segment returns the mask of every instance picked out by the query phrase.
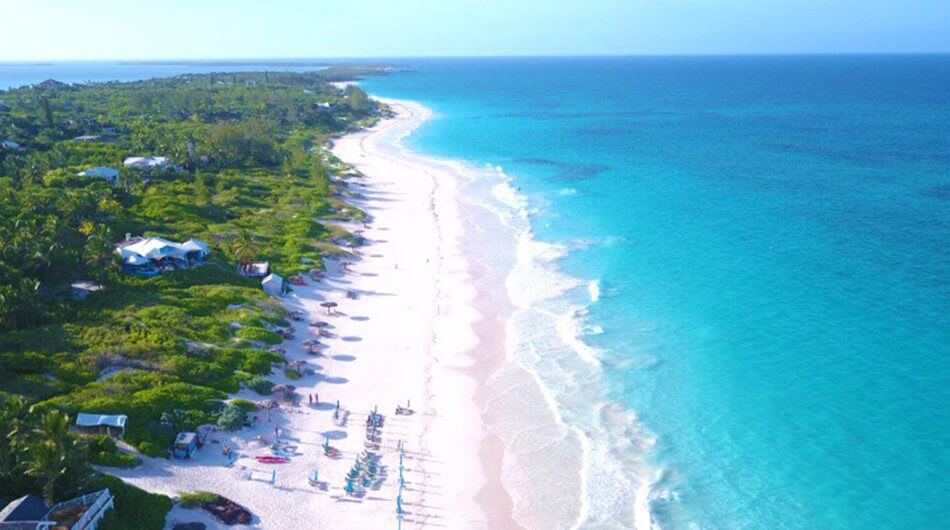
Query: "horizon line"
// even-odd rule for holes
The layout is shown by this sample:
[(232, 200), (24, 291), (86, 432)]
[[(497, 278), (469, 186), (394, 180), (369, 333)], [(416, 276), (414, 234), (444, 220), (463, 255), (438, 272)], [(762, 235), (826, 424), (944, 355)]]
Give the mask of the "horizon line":
[(950, 50), (945, 51), (850, 51), (844, 52), (828, 51), (806, 52), (735, 52), (713, 53), (667, 53), (563, 54), (494, 55), (490, 54), (468, 55), (417, 55), (369, 56), (258, 57), (154, 58), (107, 58), (97, 59), (81, 58), (59, 59), (0, 59), (0, 65), (36, 65), (70, 63), (163, 64), (202, 63), (258, 63), (268, 61), (281, 62), (358, 61), (424, 59), (492, 59), (571, 58), (612, 58), (719, 57), (834, 56), (898, 56), (921, 55), (950, 55)]

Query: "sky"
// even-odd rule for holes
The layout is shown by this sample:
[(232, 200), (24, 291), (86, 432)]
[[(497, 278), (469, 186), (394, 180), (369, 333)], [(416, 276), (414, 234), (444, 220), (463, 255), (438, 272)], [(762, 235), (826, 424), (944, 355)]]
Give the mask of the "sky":
[(541, 55), (597, 55), (950, 52), (950, 0), (397, 0), (0, 0), (0, 61), (215, 59)]

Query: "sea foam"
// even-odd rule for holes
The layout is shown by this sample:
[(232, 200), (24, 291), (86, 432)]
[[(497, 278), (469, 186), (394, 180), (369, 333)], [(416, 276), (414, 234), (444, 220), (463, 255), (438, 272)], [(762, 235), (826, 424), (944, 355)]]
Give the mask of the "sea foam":
[[(649, 506), (656, 471), (645, 464), (645, 457), (656, 441), (640, 424), (635, 414), (607, 400), (603, 380), (602, 352), (585, 342), (584, 336), (604, 332), (601, 326), (589, 323), (589, 306), (600, 301), (601, 288), (599, 280), (583, 281), (566, 274), (557, 266), (577, 245), (539, 241), (531, 230), (531, 219), (536, 216), (527, 197), (516, 189), (501, 167), (490, 167), (490, 173), (499, 180), (491, 186), (491, 200), (486, 205), (510, 231), (515, 260), (506, 280), (508, 297), (514, 308), (507, 327), (507, 363), (491, 381), (500, 396), (491, 406), (487, 424), (507, 445), (502, 479), (514, 501), (514, 518), (527, 527), (562, 528), (594, 527), (603, 528), (656, 528)], [(563, 496), (571, 479), (550, 477), (550, 473), (576, 473), (577, 490), (573, 499)], [(533, 382), (534, 390), (516, 377), (521, 371)]]

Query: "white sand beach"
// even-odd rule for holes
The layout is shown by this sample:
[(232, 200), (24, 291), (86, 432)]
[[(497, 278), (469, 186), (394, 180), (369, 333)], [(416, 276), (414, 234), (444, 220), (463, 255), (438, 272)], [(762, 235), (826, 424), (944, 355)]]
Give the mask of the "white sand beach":
[[(399, 489), (399, 442), (405, 447), (402, 527), (479, 528), (513, 526), (507, 512), (510, 502), (499, 485), (500, 447), (488, 439), (474, 395), (492, 365), (487, 361), (477, 363), (472, 351), (478, 341), (473, 326), (481, 318), (475, 310), (476, 291), (461, 244), (462, 226), (456, 180), (449, 172), (405, 154), (398, 142), (428, 117), (428, 111), (412, 103), (388, 101), (397, 115), (371, 129), (337, 140), (332, 152), (364, 175), (350, 179), (350, 189), (363, 197), (355, 202), (371, 216), (365, 226), (348, 226), (367, 240), (352, 257), (328, 262), (328, 272), (320, 282), (309, 279), (283, 298), (287, 307), (306, 313), (295, 325), (295, 337), (282, 345), (288, 360), (303, 360), (315, 373), (289, 382), (279, 370), (270, 378), (278, 384), (293, 383), (302, 399), (296, 406), (284, 405), (268, 417), (263, 412), (257, 426), (234, 433), (219, 432), (190, 460), (148, 459), (137, 469), (109, 471), (139, 487), (171, 495), (187, 489), (217, 492), (247, 507), (255, 515), (252, 528), (397, 528), (396, 499)], [(364, 447), (367, 415), (376, 408), (386, 418), (381, 430), (382, 476), (359, 497), (345, 494), (344, 477)], [(257, 462), (253, 457), (270, 454), (275, 430), (286, 446), (289, 463), (270, 465)], [(307, 325), (313, 320), (329, 321), (331, 337), (321, 339), (320, 356), (308, 355), (303, 342), (317, 337), (317, 328)], [(211, 521), (202, 511), (175, 508), (167, 522)], [(235, 448), (239, 458), (229, 467), (221, 449), (224, 442)], [(345, 424), (333, 419), (336, 400), (349, 415)], [(323, 455), (326, 436), (341, 455), (335, 459)], [(502, 351), (486, 351), (482, 344), (478, 355), (497, 360)], [(413, 408), (412, 415), (395, 415), (396, 404)], [(320, 487), (310, 486), (308, 476), (318, 469)], [(337, 301), (336, 312), (329, 315), (321, 302)], [(261, 401), (261, 397), (246, 389), (236, 396)], [(308, 404), (310, 394), (318, 396), (320, 404)]]

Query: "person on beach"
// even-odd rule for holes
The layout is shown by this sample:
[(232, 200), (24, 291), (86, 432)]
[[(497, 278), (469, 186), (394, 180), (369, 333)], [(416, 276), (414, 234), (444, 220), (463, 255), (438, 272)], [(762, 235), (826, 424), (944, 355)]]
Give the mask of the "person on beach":
[(308, 404), (312, 404), (313, 403), (312, 394), (308, 394)]

